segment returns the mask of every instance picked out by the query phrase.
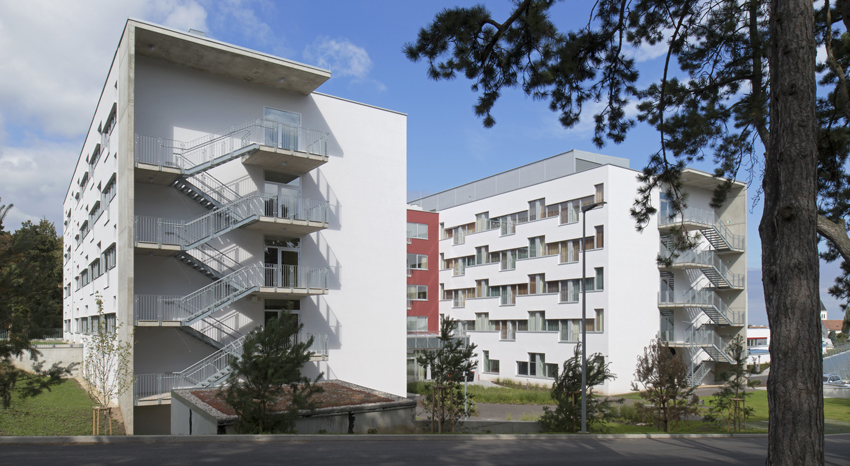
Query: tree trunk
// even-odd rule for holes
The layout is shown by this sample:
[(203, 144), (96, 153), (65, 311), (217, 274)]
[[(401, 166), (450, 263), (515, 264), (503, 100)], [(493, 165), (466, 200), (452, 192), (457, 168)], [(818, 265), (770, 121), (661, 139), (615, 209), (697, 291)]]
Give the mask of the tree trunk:
[(816, 224), (817, 130), (815, 113), (816, 93), (813, 6), (810, 0), (770, 0), (770, 140), (767, 150), (763, 184), (765, 205), (759, 229), (762, 242), (762, 260), (765, 300), (771, 333), (771, 367), (768, 381), (769, 433), (767, 464), (774, 465), (824, 464), (824, 456), (821, 343), (819, 325), (818, 266)]

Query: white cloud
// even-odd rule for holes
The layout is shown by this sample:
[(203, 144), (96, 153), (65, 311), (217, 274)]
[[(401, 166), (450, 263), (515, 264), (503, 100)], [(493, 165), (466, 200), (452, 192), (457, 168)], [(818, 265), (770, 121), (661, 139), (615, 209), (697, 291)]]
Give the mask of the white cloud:
[(313, 62), (320, 67), (330, 69), (333, 77), (350, 77), (357, 82), (370, 81), (380, 91), (387, 90), (385, 85), (373, 79), (367, 79), (374, 64), (365, 49), (354, 44), (345, 38), (335, 39), (325, 36), (320, 36), (310, 45), (306, 47), (303, 54), (305, 59)]
[(58, 143), (35, 138), (25, 140), (21, 146), (0, 148), (0, 196), (3, 204), (13, 203), (15, 207), (11, 210), (4, 223), (7, 230), (15, 230), (23, 220), (33, 220), (45, 217), (56, 224), (57, 230), (62, 231), (62, 202), (70, 181), (70, 174), (79, 154), (79, 144), (75, 142), (66, 142)]

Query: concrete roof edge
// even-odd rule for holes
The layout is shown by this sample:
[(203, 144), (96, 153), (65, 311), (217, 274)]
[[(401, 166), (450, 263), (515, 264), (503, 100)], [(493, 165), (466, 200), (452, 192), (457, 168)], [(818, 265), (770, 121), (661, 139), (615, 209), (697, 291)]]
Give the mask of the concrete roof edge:
[(131, 22), (141, 25), (151, 30), (161, 30), (184, 36), (190, 39), (208, 42), (237, 50), (243, 53), (255, 54), (274, 62), (282, 62), (288, 65), (303, 68), (316, 73), (325, 74), (330, 78), (331, 70), (322, 68), (288, 59), (267, 53), (244, 47), (205, 36), (200, 36), (166, 26), (135, 18), (128, 18), (128, 24)]
[[(683, 168), (683, 173), (691, 173), (700, 176), (709, 177), (719, 181), (726, 181), (726, 178), (719, 178), (710, 173), (690, 167)], [(747, 183), (737, 180), (732, 180), (733, 186), (741, 188), (747, 188)]]

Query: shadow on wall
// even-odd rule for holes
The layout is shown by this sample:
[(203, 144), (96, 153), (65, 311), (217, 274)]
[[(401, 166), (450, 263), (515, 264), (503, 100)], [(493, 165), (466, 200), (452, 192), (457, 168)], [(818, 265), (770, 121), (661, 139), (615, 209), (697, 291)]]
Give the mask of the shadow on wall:
[(316, 175), (314, 185), (312, 177), (304, 177), (306, 187), (310, 191), (317, 191), (319, 198), (328, 202), (329, 207), (328, 212), (328, 228), (337, 231), (341, 229), (341, 203), (321, 169), (317, 168), (315, 171)]
[(328, 304), (324, 296), (317, 296), (314, 298), (307, 298), (312, 300), (315, 299), (313, 303), (316, 307), (318, 314), (323, 317), (323, 321), (317, 323), (315, 327), (310, 329), (318, 333), (327, 333), (329, 336), (328, 345), (329, 349), (341, 349), (341, 334), (342, 326), (336, 315)]
[(329, 157), (344, 157), (344, 151), (335, 136), (333, 132), (324, 118), (321, 111), (315, 103), (315, 98), (306, 99), (303, 109), (305, 115), (309, 115), (309, 118), (305, 126), (310, 128), (328, 133), (327, 153)]
[(322, 232), (317, 232), (315, 238), (317, 248), (324, 259), (329, 269), (328, 278), (328, 288), (331, 290), (341, 290), (341, 265), (337, 257), (329, 245)]

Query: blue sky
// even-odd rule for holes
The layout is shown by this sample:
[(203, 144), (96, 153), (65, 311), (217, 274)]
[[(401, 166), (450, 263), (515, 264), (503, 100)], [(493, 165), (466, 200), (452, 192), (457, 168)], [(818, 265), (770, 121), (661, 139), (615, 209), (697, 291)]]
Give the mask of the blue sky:
[[(318, 91), (408, 113), (408, 197), (432, 193), (572, 149), (586, 150), (630, 159), (632, 168), (640, 169), (658, 145), (658, 136), (646, 127), (637, 126), (623, 144), (597, 148), (591, 143), (592, 127), (588, 118), (571, 130), (562, 129), (544, 102), (533, 101), (519, 91), (506, 91), (494, 110), (497, 126), (486, 130), (472, 111), (476, 96), (470, 90), (470, 82), (464, 79), (436, 82), (426, 79), (426, 64), (409, 62), (400, 51), (404, 43), (415, 40), (417, 34), (442, 8), (477, 3), (462, 1), (314, 1), (306, 2), (174, 0), (139, 1), (84, 0), (74, 2), (31, 0), (24, 2), (0, 1), (0, 204), (15, 203), (5, 223), (7, 228), (16, 229), (23, 220), (46, 217), (61, 228), (61, 204), (125, 20), (130, 16), (183, 30), (200, 29), (212, 38), (330, 69), (333, 77)], [(758, 204), (748, 216), (748, 252), (751, 324), (766, 324), (760, 278), (760, 243), (757, 230), (762, 211)], [(552, 19), (563, 29), (578, 27), (586, 21), (592, 2), (563, 2), (552, 10)], [(631, 52), (639, 63), (641, 86), (658, 78), (663, 49), (649, 47)], [(838, 303), (825, 292), (838, 272), (836, 264), (822, 265), (821, 294), (832, 319), (842, 318)], [(497, 19), (505, 18), (512, 4), (506, 1), (486, 1)], [(694, 167), (710, 171), (709, 163)]]

